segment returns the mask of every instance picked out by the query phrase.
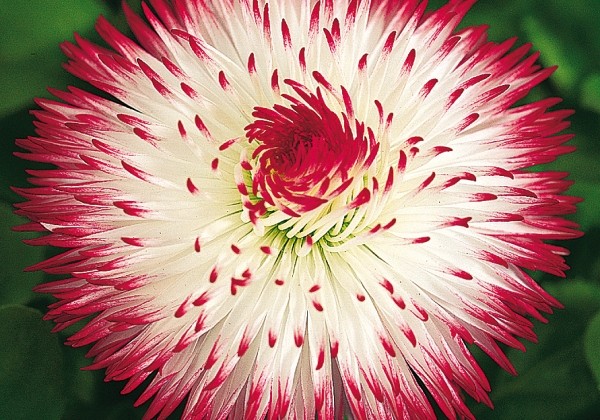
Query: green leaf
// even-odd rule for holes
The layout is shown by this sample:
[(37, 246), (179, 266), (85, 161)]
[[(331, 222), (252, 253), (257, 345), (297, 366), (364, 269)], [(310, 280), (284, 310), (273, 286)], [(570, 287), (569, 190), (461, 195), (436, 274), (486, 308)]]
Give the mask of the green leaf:
[(25, 245), (22, 240), (28, 238), (33, 238), (34, 234), (11, 231), (12, 227), (23, 223), (27, 220), (13, 214), (12, 206), (0, 202), (0, 233), (2, 240), (0, 240), (0, 265), (2, 269), (0, 273), (0, 304), (13, 303), (27, 303), (34, 295), (31, 288), (43, 280), (43, 272), (23, 272), (25, 268), (45, 259), (45, 248), (43, 247)]
[(46, 87), (50, 85), (64, 85), (70, 78), (61, 67), (64, 57), (57, 45), (67, 39), (72, 39), (73, 32), (92, 33), (94, 23), (100, 14), (110, 12), (108, 6), (101, 1), (87, 0), (35, 0), (12, 2), (0, 0), (0, 67), (2, 71), (0, 75), (0, 117), (31, 103), (33, 96), (45, 95)]
[(497, 388), (492, 395), (492, 399), (496, 405), (495, 410), (486, 417), (492, 419), (516, 420), (528, 419), (564, 420), (591, 418), (600, 401), (599, 394), (590, 390), (594, 383), (587, 370), (579, 342), (566, 347), (560, 347), (552, 353), (520, 375), (518, 380), (514, 379)]
[[(597, 63), (600, 56), (600, 45), (597, 41), (600, 37), (600, 25), (597, 24), (600, 17), (600, 3), (596, 0), (574, 0), (567, 3), (563, 0), (534, 0), (534, 8), (537, 12), (537, 15), (543, 17), (564, 42), (568, 42), (571, 49), (578, 49), (591, 58), (591, 63)], [(533, 0), (527, 0), (529, 3)]]
[(130, 402), (120, 402), (122, 403), (116, 404), (112, 407), (107, 415), (106, 420), (139, 419), (141, 418), (143, 413), (143, 409), (133, 407)]
[(50, 332), (50, 326), (41, 319), (41, 314), (36, 310), (22, 306), (12, 305), (0, 307), (0, 386), (0, 419), (22, 420), (41, 419), (47, 420), (60, 419), (65, 407), (64, 382), (62, 350), (57, 337)]
[(597, 113), (600, 113), (600, 74), (596, 73), (589, 76), (584, 80), (581, 90), (580, 101), (581, 105), (586, 108)]
[(82, 370), (89, 365), (91, 361), (85, 357), (86, 349), (71, 348), (66, 353), (66, 358), (65, 362), (67, 375), (66, 380), (70, 401), (74, 400), (86, 404), (93, 402), (97, 389), (97, 385), (102, 383), (102, 372), (97, 370), (93, 371), (87, 370)]
[(25, 2), (10, 2), (10, 6), (2, 3), (9, 3), (1, 0), (2, 10), (0, 17), (0, 37), (3, 41), (0, 45), (0, 56), (6, 59), (20, 59), (28, 56), (32, 53), (43, 49), (51, 45), (55, 45), (72, 36), (73, 28), (87, 29), (93, 25), (98, 15), (108, 10), (101, 1), (85, 0), (62, 0), (58, 2), (54, 0), (29, 0)]
[[(502, 7), (498, 7), (498, 3), (494, 1), (480, 1), (474, 4), (463, 20), (460, 27), (488, 25), (488, 38), (495, 42), (501, 42), (512, 37), (518, 36), (518, 23), (522, 20), (523, 16), (531, 12), (532, 8), (531, 2), (519, 0), (506, 0), (502, 2)], [(521, 40), (520, 44), (530, 40)], [(447, 0), (442, 3), (447, 3)]]
[(600, 202), (600, 189), (597, 183), (586, 181), (577, 181), (570, 189), (568, 193), (570, 195), (584, 198), (582, 202), (577, 204), (577, 221), (580, 225), (582, 231), (587, 232), (592, 226), (600, 226), (600, 212), (598, 212), (598, 206)]
[(518, 373), (516, 378), (502, 371), (496, 378), (491, 378), (492, 390), (491, 397), (495, 407), (493, 412), (480, 405), (473, 408), (478, 419), (521, 419), (570, 420), (576, 418), (589, 418), (600, 405), (600, 393), (596, 392), (596, 384), (585, 357), (582, 337), (588, 320), (600, 309), (600, 286), (581, 280), (559, 280), (554, 283), (543, 286), (566, 307), (549, 316), (549, 324), (542, 324), (536, 321), (535, 330), (539, 339), (538, 343), (525, 342), (526, 351), (522, 352), (514, 349), (507, 350), (507, 355), (514, 365)]
[(600, 183), (600, 171), (596, 170), (600, 156), (600, 151), (595, 150), (596, 145), (590, 146), (588, 142), (596, 138), (587, 135), (588, 127), (583, 126), (579, 121), (575, 128), (575, 120), (573, 129), (565, 132), (568, 133), (576, 132), (576, 136), (567, 144), (576, 147), (575, 153), (560, 156), (556, 161), (546, 164), (538, 165), (534, 168), (536, 172), (547, 171), (565, 171), (569, 174), (568, 179), (575, 181), (575, 185), (568, 190), (567, 195), (579, 196), (587, 199), (587, 195), (581, 195), (581, 189), (576, 186), (582, 183), (588, 184), (581, 187), (587, 189), (592, 185)]
[[(571, 253), (567, 258), (567, 263), (572, 267), (568, 274), (575, 278), (580, 277), (587, 279), (589, 282), (600, 286), (600, 255), (597, 250), (600, 249), (600, 224), (587, 229), (586, 227), (584, 236), (569, 242), (567, 246)], [(594, 313), (592, 311), (590, 318)], [(596, 308), (595, 305), (592, 309)]]
[(32, 122), (32, 117), (26, 109), (25, 111), (14, 113), (6, 117), (0, 118), (0, 142), (4, 145), (0, 149), (0, 200), (10, 204), (24, 199), (11, 190), (8, 186), (22, 187), (29, 186), (26, 180), (26, 168), (39, 169), (48, 168), (39, 164), (15, 157), (14, 153), (18, 151), (23, 153), (23, 149), (18, 148), (15, 143), (15, 138), (24, 138), (34, 134), (34, 128)]
[(600, 313), (599, 311), (589, 323), (586, 330), (584, 338), (585, 354), (590, 368), (595, 377), (598, 390), (600, 390)]
[(564, 308), (547, 317), (549, 321), (547, 324), (536, 323), (535, 331), (538, 336), (538, 343), (526, 343), (527, 351), (523, 352), (516, 350), (510, 350), (510, 356), (519, 374), (544, 358), (563, 347), (569, 347), (573, 342), (578, 342), (582, 345), (581, 339), (588, 321), (600, 308), (600, 285), (588, 282), (582, 279), (557, 279), (543, 284), (544, 289), (561, 302)]
[(586, 69), (590, 67), (589, 58), (585, 53), (585, 50), (572, 47), (571, 43), (549, 22), (536, 14), (528, 16), (523, 20), (523, 29), (527, 35), (527, 40), (532, 42), (536, 50), (541, 51), (540, 60), (545, 67), (558, 65), (558, 69), (552, 76), (552, 81), (558, 86), (563, 96), (571, 96), (576, 92), (581, 79), (585, 73)]
[[(144, 407), (134, 408), (134, 402), (141, 393), (144, 385), (130, 394), (123, 395), (121, 391), (126, 383), (118, 381), (104, 382), (104, 370), (82, 370), (82, 368), (89, 366), (92, 360), (85, 358), (86, 348), (72, 348), (65, 351), (66, 360), (65, 367), (67, 384), (68, 404), (61, 420), (113, 420), (136, 420), (141, 419), (145, 411)], [(174, 419), (179, 417), (173, 415)]]
[(69, 84), (73, 79), (61, 66), (65, 59), (56, 44), (52, 47), (38, 52), (32, 52), (30, 56), (20, 59), (7, 60), (0, 57), (0, 67), (3, 71), (0, 75), (0, 96), (2, 100), (0, 104), (0, 118), (24, 107), (31, 108), (35, 106), (33, 101), (35, 97), (49, 97), (47, 87), (63, 87)]

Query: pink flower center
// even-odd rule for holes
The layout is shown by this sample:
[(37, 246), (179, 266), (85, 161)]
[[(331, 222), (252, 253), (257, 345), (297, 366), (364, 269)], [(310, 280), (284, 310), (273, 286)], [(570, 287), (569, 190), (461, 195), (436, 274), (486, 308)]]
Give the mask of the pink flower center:
[(246, 127), (248, 141), (257, 141), (258, 145), (252, 156), (257, 164), (252, 177), (253, 193), (267, 203), (278, 208), (288, 214), (294, 216), (313, 210), (346, 192), (353, 183), (357, 176), (365, 172), (374, 161), (378, 150), (378, 145), (371, 130), (365, 131), (364, 125), (355, 120), (352, 125), (346, 113), (337, 113), (328, 107), (319, 89), (315, 94), (308, 93), (305, 87), (292, 82), (288, 82), (301, 99), (288, 95), (282, 95), (290, 102), (289, 106), (277, 104), (270, 108), (256, 107), (253, 115), (256, 120)]

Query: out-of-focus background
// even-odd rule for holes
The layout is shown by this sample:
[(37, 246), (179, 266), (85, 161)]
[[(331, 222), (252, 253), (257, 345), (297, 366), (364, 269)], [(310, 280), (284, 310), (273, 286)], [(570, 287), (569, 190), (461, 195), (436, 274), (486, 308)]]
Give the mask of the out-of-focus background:
[[(563, 107), (576, 110), (569, 132), (577, 134), (572, 142), (579, 150), (547, 166), (552, 169), (569, 171), (576, 182), (569, 193), (585, 198), (574, 218), (586, 233), (584, 237), (565, 244), (573, 253), (567, 260), (571, 267), (566, 280), (544, 275), (535, 278), (566, 306), (549, 317), (549, 324), (536, 323), (539, 344), (526, 343), (527, 351), (506, 350), (519, 373), (517, 377), (509, 376), (478, 351), (479, 359), (492, 385), (493, 410), (470, 401), (474, 414), (481, 419), (526, 419), (563, 420), (600, 418), (600, 60), (600, 0), (479, 0), (465, 20), (465, 25), (488, 24), (489, 38), (497, 42), (518, 35), (520, 45), (530, 41), (541, 52), (540, 63), (545, 66), (560, 65), (550, 80), (531, 93), (530, 100), (551, 96), (564, 97)], [(103, 383), (102, 371), (81, 371), (88, 362), (84, 356), (86, 349), (71, 349), (62, 344), (70, 330), (57, 334), (50, 334), (51, 324), (41, 320), (42, 314), (52, 301), (49, 297), (33, 294), (31, 287), (50, 278), (39, 272), (23, 272), (23, 268), (52, 255), (55, 250), (26, 246), (20, 242), (31, 235), (11, 231), (11, 227), (23, 221), (12, 213), (12, 204), (21, 200), (8, 186), (27, 186), (25, 169), (35, 166), (13, 157), (15, 139), (34, 134), (30, 109), (35, 109), (33, 97), (47, 96), (46, 87), (63, 88), (70, 84), (85, 86), (60, 68), (64, 58), (58, 46), (62, 40), (73, 40), (73, 31), (99, 42), (93, 28), (97, 15), (102, 14), (123, 30), (127, 31), (119, 0), (36, 0), (20, 1), (0, 0), (0, 162), (0, 419), (13, 420), (75, 420), (84, 419), (125, 420), (141, 418), (144, 409), (133, 409), (132, 404), (139, 392), (124, 397), (119, 395), (124, 383)], [(134, 9), (140, 10), (138, 0), (127, 0)], [(432, 7), (438, 7), (443, 1), (430, 1)]]

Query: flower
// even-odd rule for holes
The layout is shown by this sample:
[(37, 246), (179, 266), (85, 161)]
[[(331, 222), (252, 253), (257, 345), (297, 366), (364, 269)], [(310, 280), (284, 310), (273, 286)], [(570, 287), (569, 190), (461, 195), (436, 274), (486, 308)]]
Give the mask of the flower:
[(434, 418), (429, 394), (447, 417), (472, 417), (462, 392), (491, 406), (488, 382), (466, 344), (477, 345), (506, 370), (515, 372), (498, 343), (523, 349), (519, 338), (535, 340), (530, 317), (538, 319), (560, 305), (526, 274), (535, 269), (564, 277), (566, 249), (544, 241), (578, 237), (577, 226), (561, 217), (573, 211), (577, 199), (561, 195), (570, 185), (565, 173), (528, 171), (572, 150), (564, 131), (570, 111), (549, 109), (561, 101), (551, 98), (520, 106), (515, 104), (555, 70), (539, 68), (529, 45), (513, 49), (514, 39), (498, 44), (486, 41), (486, 28), (455, 29), (473, 2), (456, 0), (431, 13), (419, 0), (230, 0), (180, 1), (151, 0), (142, 18), (123, 6), (137, 44), (101, 18), (96, 27), (110, 48), (99, 47), (80, 37), (63, 45), (68, 70), (108, 96), (80, 90), (51, 91), (59, 100), (38, 99), (37, 136), (18, 141), (22, 158), (53, 165), (51, 169), (29, 171), (33, 188), (17, 190), (26, 200), (17, 211), (32, 221), (21, 229), (49, 232), (29, 243), (67, 248), (64, 252), (31, 268), (68, 277), (36, 288), (57, 298), (46, 316), (61, 330), (84, 319), (89, 321), (67, 341), (72, 347), (90, 345), (91, 368), (106, 368), (106, 380), (128, 380), (124, 393), (146, 384), (137, 404), (152, 400), (145, 418), (165, 418), (186, 399), (183, 418), (321, 418), (339, 418), (345, 411), (357, 418)]

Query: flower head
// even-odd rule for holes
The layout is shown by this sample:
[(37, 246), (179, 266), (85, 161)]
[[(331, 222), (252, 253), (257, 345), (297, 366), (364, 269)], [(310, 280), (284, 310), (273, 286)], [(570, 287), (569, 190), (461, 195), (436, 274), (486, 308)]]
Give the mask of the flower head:
[(27, 200), (18, 210), (32, 221), (23, 228), (49, 233), (31, 243), (67, 248), (64, 253), (32, 267), (68, 277), (36, 288), (59, 299), (46, 314), (60, 330), (86, 318), (88, 322), (67, 341), (74, 346), (91, 345), (92, 368), (105, 368), (107, 380), (126, 380), (125, 393), (147, 382), (138, 404), (152, 399), (146, 417), (165, 418), (185, 400), (184, 418), (333, 418), (350, 411), (355, 418), (434, 418), (428, 393), (448, 417), (471, 417), (461, 392), (490, 405), (488, 382), (466, 346), (475, 343), (506, 370), (514, 370), (497, 343), (522, 348), (519, 338), (535, 339), (529, 317), (540, 319), (559, 304), (533, 281), (525, 270), (542, 270), (562, 277), (566, 250), (544, 241), (578, 237), (577, 226), (561, 217), (574, 210), (575, 199), (561, 195), (570, 186), (564, 173), (528, 171), (571, 150), (562, 134), (569, 111), (550, 109), (559, 99), (514, 105), (554, 70), (540, 68), (528, 45), (512, 49), (515, 39), (498, 44), (486, 41), (486, 28), (455, 29), (473, 2), (456, 0), (431, 13), (420, 0), (173, 0), (151, 0), (142, 19), (124, 6), (136, 43), (101, 18), (96, 27), (110, 48), (99, 47), (77, 36), (75, 42), (63, 44), (70, 72), (107, 94), (102, 96), (82, 90), (52, 91), (59, 101), (38, 99), (37, 136), (18, 141), (24, 159), (53, 164), (52, 169), (30, 171), (34, 188), (18, 190)]

